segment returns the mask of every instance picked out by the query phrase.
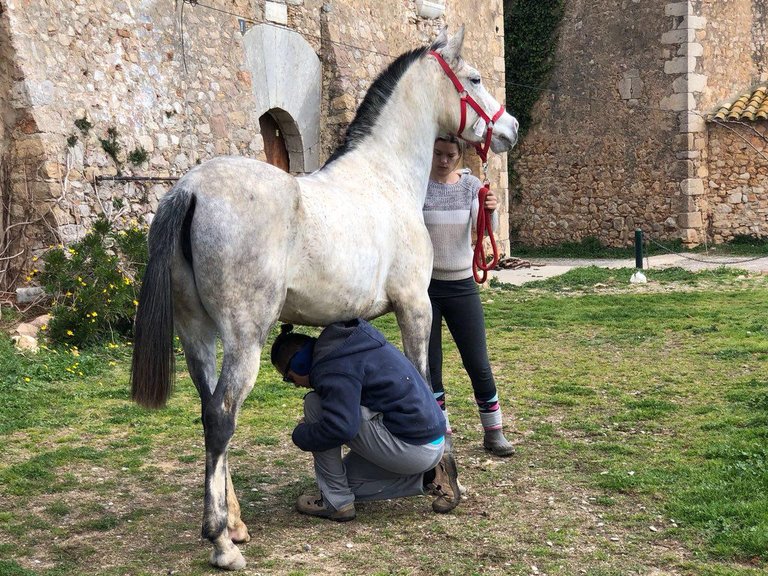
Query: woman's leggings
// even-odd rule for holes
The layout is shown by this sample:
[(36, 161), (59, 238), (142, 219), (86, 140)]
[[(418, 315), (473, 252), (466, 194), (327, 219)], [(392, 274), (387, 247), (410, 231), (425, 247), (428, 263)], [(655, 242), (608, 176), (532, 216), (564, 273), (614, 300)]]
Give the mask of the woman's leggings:
[(496, 387), (488, 357), (484, 315), (479, 293), (473, 293), (454, 297), (431, 297), (433, 315), (428, 357), (432, 388), (439, 403), (444, 409), (444, 387), (442, 375), (442, 343), (441, 326), (444, 319), (457, 347), (473, 388), (476, 401), (481, 412), (488, 410), (498, 409), (498, 403)]

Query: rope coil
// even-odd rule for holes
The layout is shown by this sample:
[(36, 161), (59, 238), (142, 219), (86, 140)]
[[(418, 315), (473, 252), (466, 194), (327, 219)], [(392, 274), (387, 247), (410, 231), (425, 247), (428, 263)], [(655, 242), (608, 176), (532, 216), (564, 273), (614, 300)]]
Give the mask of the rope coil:
[[(485, 208), (485, 201), (490, 189), (490, 183), (486, 180), (484, 184), (478, 191), (478, 197), (479, 207), (476, 226), (476, 233), (477, 237), (474, 249), (473, 262), (473, 274), (475, 281), (479, 284), (483, 284), (487, 279), (487, 273), (495, 268), (499, 260), (498, 250), (492, 228), (492, 211)], [(486, 257), (484, 243), (484, 239), (486, 235), (489, 237), (492, 249), (492, 258), (490, 262), (486, 262)]]

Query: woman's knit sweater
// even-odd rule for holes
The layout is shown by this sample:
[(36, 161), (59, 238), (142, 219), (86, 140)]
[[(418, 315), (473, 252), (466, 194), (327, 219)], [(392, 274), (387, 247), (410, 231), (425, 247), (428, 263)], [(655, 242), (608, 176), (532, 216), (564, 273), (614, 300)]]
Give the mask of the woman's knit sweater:
[[(479, 206), (478, 192), (481, 187), (480, 180), (470, 174), (462, 173), (459, 181), (454, 184), (443, 184), (430, 180), (423, 210), (424, 220), (432, 241), (434, 250), (434, 258), (432, 278), (438, 280), (461, 280), (472, 276), (472, 262), (473, 258), (472, 233), (476, 225)], [(492, 226), (495, 231), (498, 227), (498, 214), (493, 211)]]

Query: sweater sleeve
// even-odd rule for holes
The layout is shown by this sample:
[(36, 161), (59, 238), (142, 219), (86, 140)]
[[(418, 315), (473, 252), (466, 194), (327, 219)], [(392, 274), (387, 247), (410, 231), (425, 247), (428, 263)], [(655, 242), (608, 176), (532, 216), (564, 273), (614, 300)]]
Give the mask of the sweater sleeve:
[(470, 211), (470, 215), (472, 230), (473, 234), (477, 232), (477, 222), (479, 211), (481, 208), (479, 204), (479, 191), (482, 185), (479, 179), (471, 175), (466, 176), (469, 185), (472, 191), (472, 199)]
[(355, 437), (359, 431), (360, 419), (361, 385), (358, 380), (345, 374), (335, 373), (320, 374), (313, 380), (312, 385), (320, 399), (321, 407), (321, 417), (315, 422), (305, 422), (298, 425), (293, 432), (292, 437), (293, 443), (302, 450), (307, 451), (318, 452), (341, 446)]

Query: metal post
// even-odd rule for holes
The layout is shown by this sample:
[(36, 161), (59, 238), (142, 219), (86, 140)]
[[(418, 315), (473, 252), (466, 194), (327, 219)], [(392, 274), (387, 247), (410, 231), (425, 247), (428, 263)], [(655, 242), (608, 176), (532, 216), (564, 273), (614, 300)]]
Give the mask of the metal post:
[(642, 273), (643, 265), (643, 231), (639, 228), (635, 230), (635, 248), (636, 270), (630, 279), (630, 283), (636, 284), (641, 283), (646, 283), (648, 278)]

